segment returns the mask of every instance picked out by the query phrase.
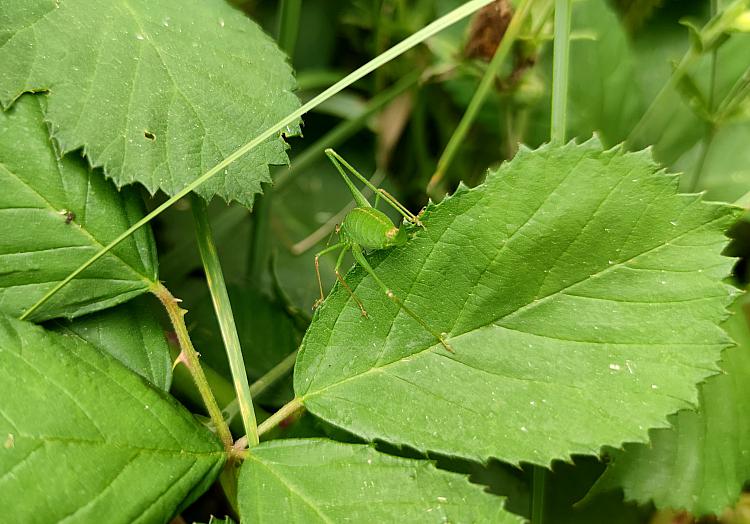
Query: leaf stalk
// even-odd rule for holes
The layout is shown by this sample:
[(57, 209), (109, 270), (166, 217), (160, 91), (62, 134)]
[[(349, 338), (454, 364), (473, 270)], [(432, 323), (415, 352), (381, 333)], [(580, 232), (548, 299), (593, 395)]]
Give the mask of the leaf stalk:
[(181, 352), (179, 358), (183, 359), (187, 368), (192, 376), (222, 443), (226, 451), (231, 451), (233, 440), (231, 434), (209, 385), (199, 361), (199, 356), (193, 346), (183, 317), (188, 311), (179, 306), (179, 302), (163, 284), (157, 282), (149, 290), (158, 298), (165, 308), (175, 331)]

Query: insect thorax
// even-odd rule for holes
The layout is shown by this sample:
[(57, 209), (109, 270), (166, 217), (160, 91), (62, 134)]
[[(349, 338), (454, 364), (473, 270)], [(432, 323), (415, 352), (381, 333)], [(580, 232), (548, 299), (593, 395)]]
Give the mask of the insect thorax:
[(340, 230), (342, 240), (356, 244), (367, 250), (377, 250), (405, 243), (406, 237), (391, 221), (385, 214), (373, 208), (355, 208), (346, 216)]

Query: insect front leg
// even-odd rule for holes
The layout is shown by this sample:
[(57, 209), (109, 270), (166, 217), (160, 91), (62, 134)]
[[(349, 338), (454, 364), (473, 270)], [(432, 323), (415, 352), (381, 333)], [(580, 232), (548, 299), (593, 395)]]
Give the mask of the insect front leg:
[[(347, 245), (343, 241), (334, 245), (327, 247), (316, 254), (314, 259), (315, 263), (315, 267), (318, 284), (319, 284), (320, 296), (314, 303), (312, 307), (315, 310), (325, 299), (319, 267), (319, 258), (323, 255), (330, 252), (334, 251), (337, 249), (346, 248)], [(347, 250), (345, 249), (342, 251), (344, 252)], [(338, 264), (336, 267), (338, 268)]]
[(340, 266), (342, 265), (344, 257), (350, 246), (346, 245), (342, 250), (338, 258), (335, 268), (335, 273), (336, 277), (341, 284), (345, 287), (360, 309), (362, 316), (369, 317), (362, 303), (345, 280), (344, 279), (340, 272)]

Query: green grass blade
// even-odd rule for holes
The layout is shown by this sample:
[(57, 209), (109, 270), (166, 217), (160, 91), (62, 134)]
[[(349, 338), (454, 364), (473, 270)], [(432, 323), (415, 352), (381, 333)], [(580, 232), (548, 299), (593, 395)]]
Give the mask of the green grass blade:
[(531, 0), (523, 0), (508, 26), (506, 31), (487, 69), (462, 118), (448, 142), (438, 162), (437, 168), (428, 185), (427, 191), (429, 195), (440, 181), (449, 167), (459, 147), (465, 140), (466, 135), (487, 96), (492, 90), (498, 73), (508, 55), (520, 32), (521, 27), (529, 12), (532, 2)]
[(195, 222), (197, 240), (212, 300), (221, 331), (232, 375), (244, 427), (251, 446), (258, 444), (257, 424), (253, 407), (252, 400), (240, 343), (225, 282), (218, 255), (212, 236), (205, 201), (197, 195), (192, 195), (192, 209)]

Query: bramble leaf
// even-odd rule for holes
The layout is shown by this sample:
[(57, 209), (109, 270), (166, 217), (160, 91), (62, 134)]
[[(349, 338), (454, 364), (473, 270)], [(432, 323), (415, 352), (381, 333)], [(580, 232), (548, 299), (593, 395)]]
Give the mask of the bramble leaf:
[[(581, 145), (545, 146), (533, 152), (523, 148), (515, 158), (488, 175), (486, 182), (473, 190), (462, 188), (438, 205), (430, 205), (421, 217), (426, 229), (416, 229), (410, 243), (369, 257), (381, 279), (436, 332), (444, 332), (455, 353), (449, 353), (430, 333), (387, 298), (361, 267), (350, 272), (346, 279), (367, 308), (370, 318), (362, 318), (346, 290), (338, 286), (315, 316), (303, 342), (295, 371), (295, 392), (310, 412), (361, 437), (479, 460), (496, 457), (506, 461), (545, 464), (577, 454), (596, 454), (601, 446), (648, 439), (648, 428), (667, 426), (667, 415), (697, 402), (696, 383), (718, 371), (716, 363), (729, 340), (719, 325), (736, 290), (722, 282), (733, 262), (720, 254), (736, 209), (723, 204), (703, 202), (699, 195), (677, 195), (677, 177), (664, 174), (646, 152), (624, 153), (620, 148), (604, 151), (594, 139)], [(385, 399), (400, 399), (396, 407)]]
[(0, 387), (0, 396), (3, 400), (0, 416), (0, 434), (5, 445), (0, 449), (0, 503), (6, 520), (13, 522), (99, 522), (104, 514), (107, 522), (166, 522), (181, 505), (194, 499), (207, 488), (220, 472), (225, 456), (220, 443), (172, 398), (152, 386), (111, 357), (79, 339), (53, 333), (28, 323), (0, 314), (0, 366), (4, 374)]
[(650, 445), (638, 444), (626, 445), (624, 451), (613, 451), (611, 465), (593, 488), (592, 494), (621, 487), (628, 499), (643, 503), (653, 501), (658, 508), (684, 509), (696, 515), (713, 514), (719, 515), (728, 507), (736, 503), (746, 482), (750, 479), (750, 428), (747, 423), (750, 412), (750, 329), (748, 325), (750, 310), (739, 301), (734, 314), (725, 324), (726, 329), (739, 345), (726, 350), (721, 366), (725, 374), (709, 378), (701, 387), (699, 411), (682, 411), (670, 418), (673, 428), (653, 430)]
[[(143, 205), (138, 193), (130, 188), (119, 191), (97, 171), (87, 167), (84, 160), (73, 155), (58, 159), (50, 141), (47, 126), (43, 120), (44, 95), (24, 95), (10, 110), (0, 113), (0, 268), (0, 311), (15, 316), (20, 315), (60, 281), (143, 216)], [(149, 227), (143, 227), (55, 295), (31, 316), (34, 321), (57, 317), (74, 317), (116, 305), (145, 292), (157, 277), (155, 244)]]
[[(107, 1), (1, 0), (0, 17), (0, 103), (7, 108), (23, 91), (50, 91), (46, 118), (52, 125), (53, 134), (65, 153), (83, 147), (93, 166), (102, 166), (118, 186), (140, 181), (153, 194), (158, 188), (172, 196), (222, 159), (298, 107), (293, 76), (283, 54), (256, 24), (222, 0)], [(251, 206), (255, 195), (261, 191), (261, 182), (270, 182), (268, 164), (286, 164), (285, 143), (280, 137), (271, 138), (196, 190), (204, 197), (219, 196)], [(297, 133), (297, 127), (286, 132)]]
[(240, 513), (243, 522), (286, 522), (325, 523), (349, 521), (354, 522), (471, 522), (520, 523), (523, 519), (503, 510), (503, 499), (487, 493), (480, 486), (469, 483), (465, 476), (436, 469), (431, 462), (396, 457), (380, 453), (366, 445), (345, 444), (323, 439), (283, 439), (262, 444), (249, 450), (240, 474), (239, 497)]
[(52, 322), (50, 328), (62, 334), (82, 339), (101, 351), (111, 354), (127, 367), (145, 378), (159, 388), (168, 391), (170, 387), (172, 375), (172, 364), (168, 345), (154, 307), (155, 297), (143, 296), (112, 309), (89, 315), (70, 321), (61, 320)]

